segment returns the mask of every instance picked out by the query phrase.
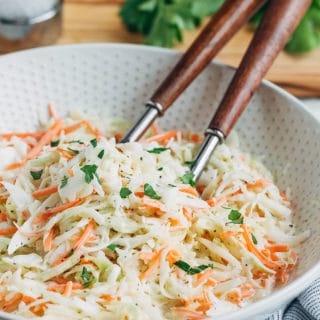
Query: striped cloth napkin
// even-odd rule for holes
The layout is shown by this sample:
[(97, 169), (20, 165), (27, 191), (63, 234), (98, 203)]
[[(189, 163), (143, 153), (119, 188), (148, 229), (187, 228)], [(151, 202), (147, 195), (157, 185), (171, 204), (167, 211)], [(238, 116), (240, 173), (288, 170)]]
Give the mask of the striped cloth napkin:
[(296, 299), (292, 301), (284, 311), (280, 310), (276, 312), (271, 315), (267, 316), (265, 320), (320, 320), (320, 278), (314, 282), (311, 286), (299, 295)]

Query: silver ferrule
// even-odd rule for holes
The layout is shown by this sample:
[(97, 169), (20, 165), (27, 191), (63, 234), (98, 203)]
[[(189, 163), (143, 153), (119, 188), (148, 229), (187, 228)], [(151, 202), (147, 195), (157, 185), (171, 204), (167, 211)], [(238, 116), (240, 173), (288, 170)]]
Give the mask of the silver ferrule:
[(155, 120), (157, 117), (162, 115), (164, 110), (163, 111), (163, 107), (158, 103), (155, 103), (151, 101), (149, 101), (146, 105), (146, 109), (145, 111), (135, 124), (132, 126), (128, 132), (121, 141), (121, 143), (133, 142), (139, 140), (150, 126)]
[(191, 172), (192, 172), (194, 176), (194, 180), (197, 181), (208, 162), (213, 152), (219, 143), (222, 143), (224, 139), (224, 135), (220, 130), (214, 129), (207, 129), (205, 133), (205, 138), (196, 156), (191, 168)]

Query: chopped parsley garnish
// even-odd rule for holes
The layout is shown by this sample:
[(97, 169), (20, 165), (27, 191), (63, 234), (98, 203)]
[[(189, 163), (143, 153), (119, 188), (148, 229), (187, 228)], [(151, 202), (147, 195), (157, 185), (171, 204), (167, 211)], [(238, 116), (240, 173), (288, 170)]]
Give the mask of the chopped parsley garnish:
[(194, 165), (195, 161), (194, 160), (192, 161), (185, 161), (185, 164), (190, 166), (191, 167)]
[(258, 242), (255, 236), (253, 236), (255, 235), (251, 233), (251, 237), (254, 244), (257, 245)]
[(121, 187), (120, 193), (120, 197), (123, 199), (127, 198), (131, 193), (132, 195), (132, 191), (129, 189), (125, 187), (123, 187), (122, 189)]
[(95, 176), (99, 182), (99, 179), (96, 172), (97, 168), (97, 165), (85, 165), (85, 166), (81, 168), (81, 172), (82, 170), (85, 174), (85, 181), (86, 183), (90, 183), (94, 178)]
[(181, 260), (179, 260), (174, 263), (177, 267), (178, 267), (186, 272), (187, 274), (192, 275), (197, 274), (201, 272), (206, 269), (211, 268), (213, 268), (213, 264), (204, 265), (200, 265), (196, 267), (192, 267), (187, 263)]
[(115, 251), (115, 250), (118, 246), (115, 244), (111, 244), (107, 246), (107, 248), (113, 251)]
[(90, 276), (90, 275), (86, 267), (83, 267), (81, 275), (81, 278), (85, 281), (87, 282), (82, 283), (83, 287), (86, 288), (90, 287), (91, 286), (95, 283), (96, 283), (96, 280), (94, 276)]
[(88, 281), (90, 280), (90, 276), (86, 267), (83, 267), (82, 271), (81, 276), (82, 279)]
[(102, 150), (98, 153), (98, 158), (101, 159), (103, 158), (105, 152), (106, 151)]
[(159, 154), (167, 150), (169, 150), (169, 148), (159, 147), (158, 148), (150, 149), (152, 150), (147, 150), (147, 152), (155, 154)]
[(72, 256), (73, 255), (75, 250), (72, 248), (66, 257), (68, 258)]
[(75, 143), (81, 144), (84, 144), (84, 142), (80, 140), (72, 140), (67, 142), (70, 144)]
[(71, 152), (76, 155), (77, 154), (79, 154), (79, 150), (76, 150), (68, 147), (67, 149)]
[(68, 182), (68, 177), (66, 176), (64, 176), (61, 181), (60, 189), (61, 188), (62, 188), (66, 186)]
[(161, 171), (163, 170), (163, 167), (160, 167), (156, 170)]
[(176, 187), (177, 186), (169, 183), (168, 186), (172, 187)]
[(144, 194), (148, 196), (153, 199), (160, 200), (161, 198), (162, 197), (158, 195), (150, 184), (146, 183), (144, 186)]
[(189, 184), (193, 187), (197, 186), (196, 185), (196, 184), (194, 180), (194, 174), (192, 173), (188, 173), (184, 174), (181, 178), (180, 176), (180, 180), (181, 180), (183, 184)]
[(93, 140), (90, 140), (91, 145), (95, 148), (97, 145), (97, 140), (95, 139), (91, 139)]
[(51, 147), (55, 147), (59, 145), (60, 141), (61, 140), (57, 140), (55, 141), (51, 141), (50, 145)]
[(227, 223), (230, 224), (228, 223), (238, 224), (243, 224), (243, 218), (241, 213), (237, 210), (232, 209), (229, 214), (228, 217), (228, 219), (231, 220)]
[(39, 170), (41, 171), (30, 171), (30, 173), (33, 179), (35, 180), (39, 180), (41, 177), (43, 173), (43, 170)]
[(96, 283), (96, 279), (97, 278), (93, 277), (89, 280), (91, 281), (85, 282), (82, 284), (84, 288), (86, 288), (90, 287)]

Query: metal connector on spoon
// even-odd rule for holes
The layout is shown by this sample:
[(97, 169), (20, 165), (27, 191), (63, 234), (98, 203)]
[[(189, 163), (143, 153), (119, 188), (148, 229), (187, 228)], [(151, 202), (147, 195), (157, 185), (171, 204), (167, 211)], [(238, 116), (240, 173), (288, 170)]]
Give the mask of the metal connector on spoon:
[(139, 140), (154, 121), (157, 117), (162, 116), (164, 112), (164, 109), (161, 104), (153, 102), (154, 101), (148, 101), (146, 104), (146, 109), (145, 111), (135, 124), (132, 126), (128, 132), (121, 141), (121, 143), (133, 142)]

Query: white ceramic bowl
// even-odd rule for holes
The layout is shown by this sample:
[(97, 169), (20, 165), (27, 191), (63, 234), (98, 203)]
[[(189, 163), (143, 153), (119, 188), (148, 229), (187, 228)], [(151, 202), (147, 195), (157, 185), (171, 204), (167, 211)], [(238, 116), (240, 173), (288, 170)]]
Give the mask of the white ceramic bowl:
[[(173, 51), (149, 47), (129, 45), (93, 44), (43, 48), (13, 54), (0, 57), (0, 132), (32, 130), (37, 128), (39, 115), (46, 112), (48, 102), (52, 102), (62, 116), (75, 108), (91, 112), (103, 111), (112, 116), (119, 116), (134, 121), (144, 108), (145, 103), (179, 57), (179, 53)], [(315, 279), (320, 270), (320, 213), (320, 125), (298, 100), (272, 84), (264, 82), (241, 118), (237, 126), (241, 141), (242, 148), (258, 156), (264, 155), (264, 162), (275, 174), (280, 188), (290, 187), (292, 201), (294, 208), (294, 219), (298, 230), (311, 230), (312, 235), (301, 247), (298, 266), (287, 286), (276, 290), (272, 295), (233, 314), (220, 315), (219, 320), (264, 319), (264, 315), (283, 306), (291, 299), (296, 296)], [(185, 92), (161, 121), (161, 125), (164, 129), (189, 127), (201, 131), (206, 127), (234, 71), (232, 68), (219, 64), (211, 64), (206, 70)], [(1, 317), (14, 319), (14, 317), (0, 313)]]

